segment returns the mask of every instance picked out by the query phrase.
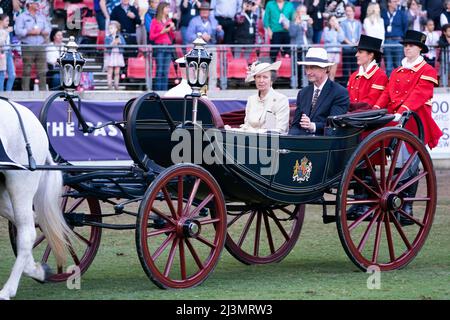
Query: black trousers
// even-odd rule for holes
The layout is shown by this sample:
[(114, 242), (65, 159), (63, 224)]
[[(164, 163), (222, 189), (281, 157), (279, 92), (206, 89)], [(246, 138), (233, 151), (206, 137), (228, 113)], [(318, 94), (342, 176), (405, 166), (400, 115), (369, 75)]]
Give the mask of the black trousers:
[[(288, 32), (274, 32), (272, 36), (271, 44), (273, 45), (278, 44), (290, 44), (290, 37)], [(270, 52), (270, 57), (272, 62), (274, 62), (275, 61), (279, 51), (281, 50), (284, 55), (284, 51), (282, 47), (271, 47)]]
[(216, 16), (216, 18), (218, 22), (222, 27), (224, 31), (224, 38), (223, 43), (226, 44), (234, 44), (234, 39), (233, 35), (234, 29), (235, 24), (233, 19), (224, 17)]
[(342, 51), (343, 55), (343, 73), (344, 81), (347, 82), (350, 76), (353, 72), (357, 70), (358, 66), (357, 64), (357, 60), (355, 55), (357, 51), (356, 47), (344, 47)]

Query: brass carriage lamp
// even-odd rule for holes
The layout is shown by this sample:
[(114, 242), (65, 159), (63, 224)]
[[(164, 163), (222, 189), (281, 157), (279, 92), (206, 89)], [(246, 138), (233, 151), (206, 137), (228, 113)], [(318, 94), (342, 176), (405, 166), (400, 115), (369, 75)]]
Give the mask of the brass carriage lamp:
[(83, 57), (82, 54), (77, 51), (78, 45), (77, 45), (73, 36), (70, 36), (64, 50), (58, 60), (60, 66), (61, 84), (65, 91), (69, 91), (72, 92), (79, 86), (83, 67), (86, 61)]
[(206, 42), (202, 38), (201, 34), (199, 33), (193, 43), (194, 47), (189, 53), (185, 55), (186, 65), (187, 80), (192, 89), (193, 102), (192, 117), (192, 122), (195, 123), (197, 122), (197, 113), (198, 99), (201, 95), (200, 90), (206, 83), (207, 85), (209, 70), (209, 65), (212, 59), (211, 53), (210, 55), (205, 48)]

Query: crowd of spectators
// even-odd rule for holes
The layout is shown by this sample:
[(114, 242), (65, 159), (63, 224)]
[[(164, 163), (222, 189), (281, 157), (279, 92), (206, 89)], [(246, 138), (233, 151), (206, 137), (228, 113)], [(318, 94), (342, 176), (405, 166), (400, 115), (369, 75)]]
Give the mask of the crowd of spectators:
[[(168, 90), (169, 63), (177, 58), (173, 51), (165, 47), (174, 43), (190, 44), (199, 33), (208, 44), (240, 45), (233, 52), (234, 56), (248, 59), (252, 51), (247, 45), (272, 44), (269, 57), (272, 63), (281, 54), (287, 54), (282, 45), (299, 45), (298, 53), (301, 58), (302, 49), (312, 44), (324, 44), (331, 61), (342, 64), (344, 82), (356, 68), (355, 49), (361, 33), (382, 39), (384, 43), (384, 59), (387, 75), (399, 65), (403, 54), (399, 42), (408, 29), (424, 32), (427, 37), (427, 45), (432, 48), (425, 58), (433, 66), (439, 58), (433, 46), (448, 46), (448, 37), (450, 18), (450, 0), (256, 0), (95, 0), (86, 2), (92, 3), (92, 14), (95, 18), (99, 32), (104, 32), (108, 40), (108, 45), (152, 45), (156, 64), (155, 90)], [(68, 13), (70, 5), (84, 3), (80, 0), (49, 1), (43, 0), (1, 0), (0, 5), (0, 89), (12, 90), (15, 76), (13, 59), (14, 55), (21, 56), (23, 63), (22, 90), (30, 90), (31, 65), (35, 64), (41, 90), (57, 88), (58, 75), (54, 52), (59, 52), (61, 35), (68, 27), (63, 25), (52, 31), (52, 10), (56, 2), (64, 2)], [(112, 88), (112, 72), (124, 65), (116, 59), (113, 66), (105, 64), (108, 74), (108, 86)], [(120, 39), (112, 39), (108, 26), (114, 20)], [(121, 50), (125, 58), (135, 56), (138, 50)], [(47, 51), (35, 46), (52, 43)], [(21, 43), (22, 48), (10, 47), (11, 43)], [(117, 87), (118, 76), (114, 75), (114, 87)], [(336, 67), (330, 75), (331, 79), (335, 77)], [(47, 74), (53, 79), (45, 81)]]

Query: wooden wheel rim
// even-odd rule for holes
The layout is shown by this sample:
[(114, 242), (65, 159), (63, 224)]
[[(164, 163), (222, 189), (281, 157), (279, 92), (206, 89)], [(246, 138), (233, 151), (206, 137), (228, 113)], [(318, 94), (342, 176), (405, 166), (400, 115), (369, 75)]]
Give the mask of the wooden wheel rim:
[[(436, 208), (436, 179), (431, 159), (425, 147), (414, 135), (404, 129), (396, 128), (385, 128), (371, 134), (356, 150), (344, 173), (338, 195), (336, 211), (338, 232), (345, 251), (352, 261), (361, 269), (365, 271), (371, 266), (377, 266), (382, 272), (402, 268), (412, 261), (422, 247), (430, 231)], [(388, 146), (386, 142), (393, 139), (406, 143), (412, 148), (411, 155), (417, 155), (422, 166), (419, 182), (422, 181), (426, 182), (426, 203), (421, 225), (416, 235), (407, 237), (404, 231), (405, 240), (398, 229), (404, 230), (402, 226), (394, 219), (393, 210), (387, 210), (383, 204), (389, 194), (395, 192), (400, 189), (390, 173), (391, 166), (387, 164), (384, 165), (385, 184), (380, 177), (379, 183), (382, 190), (377, 190), (379, 195), (377, 203), (372, 203), (373, 215), (366, 211), (371, 221), (367, 227), (368, 237), (375, 231), (374, 246), (372, 257), (366, 257), (361, 252), (360, 247), (363, 242), (368, 243), (364, 240), (365, 232), (359, 243), (355, 243), (352, 237), (352, 232), (359, 220), (353, 221), (347, 220), (346, 212), (350, 205), (347, 196), (351, 182), (354, 178), (354, 173), (360, 162), (375, 146)], [(386, 262), (377, 261), (383, 234), (383, 230), (390, 261)], [(396, 231), (402, 239), (406, 248), (400, 255), (396, 254), (392, 236)], [(394, 150), (394, 159), (398, 152)], [(373, 193), (370, 198), (377, 198)], [(399, 142), (395, 148), (400, 148)], [(383, 152), (381, 147), (378, 151)], [(367, 160), (363, 161), (368, 164)]]
[[(144, 270), (152, 281), (161, 288), (188, 288), (198, 285), (204, 281), (214, 269), (220, 257), (225, 240), (226, 232), (226, 213), (224, 199), (219, 186), (212, 176), (205, 170), (198, 166), (190, 164), (181, 164), (166, 169), (152, 182), (140, 207), (137, 224), (136, 240), (139, 257)], [(176, 177), (177, 181), (177, 189), (180, 190), (180, 184), (184, 184), (184, 180), (178, 177), (192, 176), (201, 184), (209, 189), (209, 196), (213, 195), (207, 203), (201, 203), (198, 207), (213, 202), (214, 208), (210, 218), (196, 220), (192, 225), (198, 224), (202, 227), (198, 228), (199, 234), (192, 238), (186, 237), (181, 227), (188, 222), (188, 218), (194, 211), (184, 210), (189, 206), (173, 207), (177, 214), (176, 218), (170, 217), (174, 223), (172, 230), (169, 222), (167, 231), (167, 245), (161, 250), (165, 251), (170, 247), (169, 257), (176, 255), (171, 251), (175, 249), (180, 256), (179, 274), (181, 279), (174, 279), (166, 272), (169, 267), (169, 273), (173, 266), (168, 260), (165, 266), (165, 270), (161, 270), (155, 263), (159, 255), (154, 259), (150, 251), (149, 243), (151, 236), (147, 235), (147, 225), (143, 221), (149, 221), (150, 213), (155, 213), (153, 205), (157, 197)], [(202, 238), (201, 229), (206, 224), (213, 224), (215, 232), (214, 240), (209, 242), (210, 250), (209, 255), (201, 262), (199, 256), (195, 257), (196, 252), (191, 242), (197, 240), (201, 242), (206, 241)], [(189, 253), (197, 263), (198, 271), (190, 275), (186, 275), (186, 268), (181, 261), (185, 260)], [(164, 242), (153, 254), (160, 250)], [(195, 196), (193, 190), (191, 196)], [(165, 216), (169, 217), (171, 213)]]

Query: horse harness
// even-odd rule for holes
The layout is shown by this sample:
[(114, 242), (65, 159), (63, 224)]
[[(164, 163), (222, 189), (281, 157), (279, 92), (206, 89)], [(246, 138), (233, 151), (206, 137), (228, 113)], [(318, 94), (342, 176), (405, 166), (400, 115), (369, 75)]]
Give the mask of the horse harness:
[(0, 99), (10, 104), (13, 109), (16, 113), (18, 117), (19, 122), (23, 137), (26, 145), (26, 149), (28, 157), (29, 166), (29, 170), (33, 171), (36, 170), (36, 163), (34, 158), (32, 152), (31, 148), (21, 116), (19, 112), (16, 107), (8, 100), (10, 99), (0, 96)]

